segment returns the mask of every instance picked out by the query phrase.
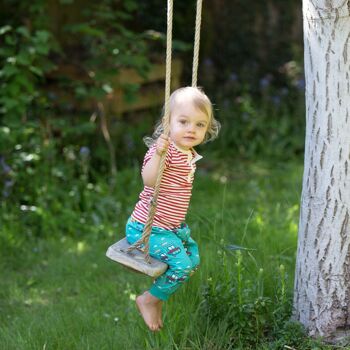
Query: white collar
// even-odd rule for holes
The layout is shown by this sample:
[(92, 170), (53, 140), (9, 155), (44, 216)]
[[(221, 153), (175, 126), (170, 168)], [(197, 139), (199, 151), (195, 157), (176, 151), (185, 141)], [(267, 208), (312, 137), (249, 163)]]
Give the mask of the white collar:
[(199, 160), (203, 158), (203, 156), (202, 156), (196, 152), (196, 151), (193, 147), (192, 150), (194, 154), (194, 156), (191, 162), (193, 164)]

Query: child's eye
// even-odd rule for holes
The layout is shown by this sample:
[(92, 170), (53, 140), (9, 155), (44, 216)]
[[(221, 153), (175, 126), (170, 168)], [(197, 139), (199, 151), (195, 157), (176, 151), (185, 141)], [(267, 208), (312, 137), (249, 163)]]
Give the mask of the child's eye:
[(188, 122), (185, 120), (179, 120), (180, 124), (186, 125), (185, 124)]
[(201, 128), (205, 127), (205, 124), (203, 123), (198, 123), (197, 126)]

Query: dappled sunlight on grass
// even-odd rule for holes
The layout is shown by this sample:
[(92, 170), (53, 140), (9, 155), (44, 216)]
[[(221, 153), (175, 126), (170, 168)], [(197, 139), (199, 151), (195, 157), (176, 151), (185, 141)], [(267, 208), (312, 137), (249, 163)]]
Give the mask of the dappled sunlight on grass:
[(24, 301), (24, 305), (29, 307), (39, 305), (43, 306), (47, 306), (50, 302), (48, 298), (46, 297), (45, 296), (46, 292), (43, 290), (32, 289), (30, 292), (31, 296), (30, 297), (25, 299)]
[(77, 243), (76, 247), (76, 251), (78, 254), (79, 255), (86, 251), (87, 247), (87, 246), (86, 242), (82, 241), (81, 241)]
[[(273, 289), (276, 284), (275, 277), (280, 265), (284, 263), (286, 270), (286, 284), (290, 293), (293, 285), (294, 267), (297, 238), (297, 231), (299, 216), (299, 204), (301, 188), (302, 166), (295, 164), (285, 165), (276, 168), (272, 165), (260, 163), (247, 168), (225, 168), (222, 174), (218, 173), (210, 179), (206, 178), (201, 179), (194, 193), (191, 205), (192, 209), (189, 214), (190, 220), (194, 221), (193, 234), (198, 241), (201, 248), (202, 263), (207, 271), (206, 278), (217, 271), (222, 271), (222, 265), (223, 254), (228, 254), (226, 263), (233, 268), (234, 260), (230, 256), (235, 252), (224, 251), (228, 246), (242, 251), (246, 268), (251, 272), (264, 270), (263, 276), (266, 293), (273, 295)], [(220, 181), (220, 176), (225, 176), (226, 181)], [(199, 221), (199, 227), (195, 226)]]
[[(134, 349), (136, 344), (141, 344), (144, 349), (158, 348), (167, 349), (177, 348), (201, 349), (203, 342), (219, 349), (223, 348), (232, 335), (230, 320), (236, 305), (222, 304), (224, 312), (215, 327), (204, 313), (205, 303), (210, 301), (205, 297), (208, 286), (214, 291), (214, 301), (210, 299), (211, 307), (230, 299), (237, 291), (237, 252), (241, 253), (239, 265), (242, 270), (242, 292), (255, 293), (262, 298), (254, 300), (262, 318), (269, 305), (267, 297), (273, 300), (277, 287), (281, 296), (281, 265), (284, 269), (283, 286), (288, 299), (292, 290), (299, 210), (299, 200), (301, 184), (301, 165), (295, 165), (273, 168), (263, 164), (247, 167), (230, 167), (226, 163), (223, 170), (212, 176), (198, 175), (195, 183), (187, 220), (194, 238), (199, 243), (201, 260), (200, 268), (164, 307), (165, 329), (159, 334), (151, 334), (146, 328), (135, 306), (135, 297), (152, 285), (152, 279), (132, 272), (105, 258), (106, 248), (124, 234), (124, 226), (140, 187), (136, 181), (125, 193), (126, 185), (129, 181), (130, 171), (121, 180), (125, 185), (119, 187), (116, 197), (122, 204), (117, 220), (95, 222), (100, 229), (89, 230), (91, 223), (87, 220), (76, 237), (66, 234), (57, 239), (52, 237), (27, 243), (23, 255), (17, 259), (7, 259), (7, 269), (3, 276), (5, 283), (1, 291), (0, 316), (4, 326), (0, 332), (0, 336), (10, 348), (21, 348), (19, 338), (12, 337), (14, 327), (23, 340), (31, 343), (33, 348), (58, 348)], [(231, 286), (232, 291), (226, 290), (226, 286)], [(26, 331), (30, 324), (30, 334)], [(133, 337), (129, 337), (131, 328)]]
[(261, 230), (265, 225), (264, 220), (261, 214), (262, 213), (257, 213), (254, 218), (253, 223), (254, 221)]
[(288, 208), (287, 215), (287, 219), (289, 222), (289, 233), (293, 234), (295, 237), (296, 239), (297, 237), (298, 231), (298, 227), (299, 211), (300, 207), (299, 204), (296, 204)]
[(47, 290), (42, 288), (34, 286), (39, 283), (36, 279), (31, 278), (26, 281), (20, 281), (23, 283), (14, 282), (13, 285), (7, 286), (8, 290), (8, 304), (14, 307), (25, 308), (29, 312), (39, 306), (47, 306), (51, 303), (50, 296)]

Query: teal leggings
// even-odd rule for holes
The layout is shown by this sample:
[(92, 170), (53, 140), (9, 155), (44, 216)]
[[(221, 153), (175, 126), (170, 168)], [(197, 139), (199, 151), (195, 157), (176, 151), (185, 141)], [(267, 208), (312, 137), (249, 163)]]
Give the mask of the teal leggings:
[[(168, 300), (169, 296), (175, 292), (190, 276), (198, 267), (200, 261), (198, 247), (197, 243), (190, 237), (190, 230), (185, 223), (179, 229), (172, 231), (153, 226), (150, 237), (150, 255), (153, 257), (166, 263), (169, 267), (166, 272), (155, 280), (149, 291), (152, 295), (162, 300)], [(140, 223), (129, 218), (126, 227), (126, 235), (127, 241), (131, 244), (135, 243), (142, 235), (144, 224)]]

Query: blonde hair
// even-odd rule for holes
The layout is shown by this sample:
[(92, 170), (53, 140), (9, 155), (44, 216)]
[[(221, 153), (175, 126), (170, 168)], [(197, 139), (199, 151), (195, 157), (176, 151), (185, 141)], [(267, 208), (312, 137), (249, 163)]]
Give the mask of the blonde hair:
[[(184, 95), (191, 97), (193, 105), (198, 108), (201, 112), (205, 113), (208, 117), (209, 124), (204, 139), (203, 143), (214, 140), (218, 135), (219, 131), (221, 127), (220, 123), (214, 118), (213, 113), (213, 107), (211, 101), (201, 88), (186, 86), (188, 87), (183, 87), (176, 90), (171, 94), (169, 102), (170, 118), (173, 111), (176, 105), (177, 99)], [(161, 118), (157, 123), (154, 131), (151, 137), (144, 137), (144, 143), (150, 148), (164, 131), (162, 122)], [(163, 108), (162, 114), (164, 117), (164, 106)]]

